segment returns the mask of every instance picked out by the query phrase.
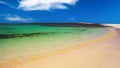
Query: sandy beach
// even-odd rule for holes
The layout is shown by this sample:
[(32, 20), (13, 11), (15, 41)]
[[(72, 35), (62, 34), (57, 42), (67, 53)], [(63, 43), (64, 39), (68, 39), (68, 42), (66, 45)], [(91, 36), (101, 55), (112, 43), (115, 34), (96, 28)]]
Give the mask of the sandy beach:
[(0, 0), (0, 68), (120, 68), (120, 0)]
[(15, 68), (35, 68), (33, 67), (38, 68), (120, 68), (120, 64), (119, 63), (120, 59), (120, 55), (119, 52), (120, 52), (119, 48), (120, 48), (119, 46), (120, 34), (119, 35), (120, 31), (119, 29), (110, 28), (110, 31), (104, 35), (96, 38), (94, 38), (90, 40), (84, 41), (80, 43), (75, 46), (71, 46), (67, 48), (57, 51), (53, 52), (52, 53), (41, 56), (39, 56), (31, 58), (25, 58), (27, 59), (20, 61), (22, 62), (16, 61), (12, 61), (11, 63), (11, 61), (0, 65), (0, 66), (4, 68), (4, 67)]
[[(118, 68), (120, 67), (119, 62), (120, 58), (118, 57), (120, 57), (119, 50), (120, 46), (119, 48), (119, 42), (118, 42), (120, 38), (120, 36), (117, 34), (118, 32), (119, 34), (119, 30), (115, 30), (117, 31), (117, 33), (112, 29), (110, 30), (112, 31), (108, 33), (110, 34), (106, 34), (106, 35), (99, 38), (94, 39), (89, 41), (86, 41), (80, 44), (77, 46), (68, 48), (68, 49), (63, 50), (63, 52), (57, 53), (56, 54), (57, 55), (55, 55), (41, 59), (40, 60), (37, 56), (37, 60), (32, 60), (32, 62), (27, 62), (25, 63), (24, 61), (24, 64), (20, 64), (19, 66), (19, 64), (15, 67), (20, 68), (34, 68), (32, 67), (41, 68)], [(81, 47), (82, 44), (83, 47)], [(80, 47), (78, 46), (80, 45)], [(54, 54), (56, 53), (52, 53)]]

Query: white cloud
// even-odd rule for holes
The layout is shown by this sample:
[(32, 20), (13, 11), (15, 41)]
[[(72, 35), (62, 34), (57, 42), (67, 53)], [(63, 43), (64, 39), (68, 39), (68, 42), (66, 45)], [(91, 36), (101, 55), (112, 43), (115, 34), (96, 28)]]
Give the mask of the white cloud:
[(19, 16), (15, 15), (16, 16), (7, 16), (5, 19), (9, 21), (15, 21), (24, 22), (28, 22), (32, 20), (31, 18), (26, 19), (28, 18), (23, 18)]
[(0, 1), (0, 4), (6, 5), (12, 8), (16, 9), (16, 7), (14, 7), (14, 6), (3, 1)]
[(0, 4), (7, 4), (5, 2), (1, 1), (0, 0)]
[(68, 8), (67, 5), (75, 5), (76, 4), (78, 0), (20, 0), (19, 3), (19, 4), (18, 8), (29, 11), (30, 10), (45, 10), (58, 9), (67, 9)]

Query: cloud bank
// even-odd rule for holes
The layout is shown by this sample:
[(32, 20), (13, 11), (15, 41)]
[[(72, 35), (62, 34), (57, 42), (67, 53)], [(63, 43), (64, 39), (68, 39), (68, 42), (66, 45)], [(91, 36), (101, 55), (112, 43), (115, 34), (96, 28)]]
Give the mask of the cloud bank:
[(18, 8), (29, 11), (32, 10), (45, 10), (58, 9), (67, 9), (68, 8), (67, 5), (72, 5), (72, 6), (76, 4), (78, 1), (79, 0), (20, 0), (19, 3), (19, 4)]
[(15, 21), (24, 22), (28, 22), (32, 20), (31, 18), (23, 18), (19, 16), (15, 15), (16, 16), (7, 16), (5, 19), (9, 21)]

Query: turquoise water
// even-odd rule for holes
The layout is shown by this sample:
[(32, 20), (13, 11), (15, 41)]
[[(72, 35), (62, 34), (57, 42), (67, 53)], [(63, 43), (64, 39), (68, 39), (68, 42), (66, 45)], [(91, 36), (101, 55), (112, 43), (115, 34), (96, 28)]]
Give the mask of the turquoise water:
[[(1, 36), (4, 35), (8, 37), (2, 38), (2, 36), (0, 40), (0, 61), (11, 60), (16, 59), (20, 59), (22, 57), (27, 57), (41, 55), (43, 54), (52, 52), (58, 50), (64, 49), (64, 48), (78, 44), (83, 41), (87, 39), (90, 39), (96, 37), (101, 36), (108, 32), (110, 30), (107, 28), (91, 28), (69, 27), (52, 27), (48, 26), (32, 25), (0, 25), (0, 34)], [(30, 36), (27, 36), (28, 35)]]
[[(39, 32), (47, 32), (48, 33), (48, 32), (56, 32), (57, 33), (57, 32), (71, 32), (71, 31), (74, 32), (74, 30), (76, 30), (77, 28), (73, 28), (73, 27), (48, 27), (48, 26), (40, 26), (40, 25), (3, 25), (3, 26), (0, 26), (0, 34), (22, 34), (22, 33), (39, 33)], [(84, 30), (84, 28), (81, 28), (81, 30)], [(68, 30), (66, 31), (66, 30)], [(75, 32), (76, 32), (76, 31)]]

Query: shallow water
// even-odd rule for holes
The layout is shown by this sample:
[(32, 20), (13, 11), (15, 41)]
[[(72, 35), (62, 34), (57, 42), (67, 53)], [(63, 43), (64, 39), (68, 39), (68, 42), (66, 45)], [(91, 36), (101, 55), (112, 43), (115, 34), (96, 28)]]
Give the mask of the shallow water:
[[(67, 47), (72, 46), (81, 42), (88, 39), (88, 40), (93, 38), (101, 36), (108, 32), (110, 30), (107, 28), (90, 28), (74, 27), (52, 27), (48, 26), (32, 25), (2, 25), (1, 24), (0, 29), (0, 61), (12, 60), (15, 59), (19, 60), (20, 58), (33, 56), (42, 55), (46, 53), (50, 53), (50, 52), (63, 49)], [(3, 36), (4, 34), (4, 38)]]

